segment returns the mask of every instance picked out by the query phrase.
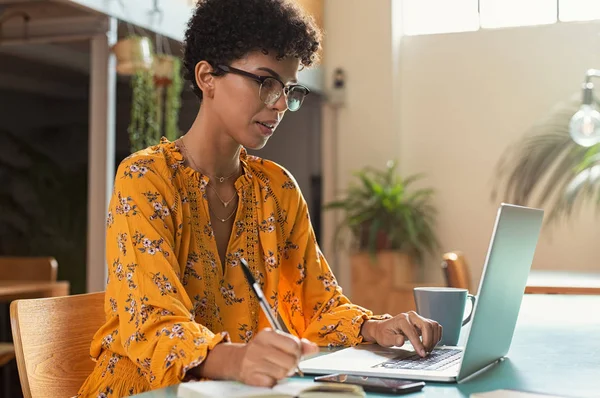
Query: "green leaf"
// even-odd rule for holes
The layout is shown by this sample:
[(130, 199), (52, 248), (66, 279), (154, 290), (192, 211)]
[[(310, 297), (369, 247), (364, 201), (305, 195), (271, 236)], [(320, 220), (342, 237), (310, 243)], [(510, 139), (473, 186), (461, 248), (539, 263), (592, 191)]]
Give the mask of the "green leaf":
[[(373, 254), (377, 246), (377, 236), (381, 233), (385, 235), (392, 249), (403, 250), (414, 254), (418, 258), (423, 258), (426, 252), (432, 253), (438, 248), (437, 239), (432, 229), (435, 224), (435, 209), (432, 203), (434, 192), (430, 187), (408, 192), (407, 187), (424, 176), (420, 174), (413, 175), (403, 179), (396, 171), (396, 161), (389, 161), (383, 169), (377, 169), (369, 166), (353, 173), (359, 184), (351, 182), (343, 198), (331, 202), (325, 205), (324, 209), (342, 211), (343, 219), (338, 228), (349, 229), (353, 236), (353, 241), (358, 243), (357, 249), (368, 251)], [(368, 236), (366, 240), (361, 241), (361, 234), (366, 225), (368, 229)]]
[(600, 164), (600, 144), (586, 149), (574, 143), (569, 134), (569, 121), (580, 105), (580, 95), (574, 95), (572, 99), (561, 104), (551, 111), (547, 117), (532, 127), (530, 131), (506, 150), (496, 168), (495, 178), (496, 182), (492, 195), (492, 200), (496, 201), (498, 196), (505, 202), (544, 208), (547, 212), (546, 223), (554, 223), (567, 219), (587, 203), (595, 205), (598, 199), (599, 180), (592, 178), (596, 166)]

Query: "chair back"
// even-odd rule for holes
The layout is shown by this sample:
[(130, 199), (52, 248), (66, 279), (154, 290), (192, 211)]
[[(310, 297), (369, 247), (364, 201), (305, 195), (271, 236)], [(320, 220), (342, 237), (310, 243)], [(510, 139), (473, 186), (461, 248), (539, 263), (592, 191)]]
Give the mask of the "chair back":
[(105, 322), (104, 305), (104, 292), (94, 293), (51, 298), (17, 300), (12, 302), (10, 308), (12, 332), (15, 347), (18, 370), (23, 392), (24, 398), (73, 397), (96, 365), (91, 359), (89, 353), (92, 337)]
[(463, 253), (459, 251), (451, 251), (453, 252), (448, 252), (443, 255), (443, 260), (441, 264), (446, 281), (447, 286), (450, 287), (460, 288), (470, 290), (470, 275), (468, 265)]
[(57, 272), (58, 264), (55, 258), (51, 257), (16, 257), (0, 256), (0, 280), (25, 280), (34, 281), (55, 282), (57, 279)]

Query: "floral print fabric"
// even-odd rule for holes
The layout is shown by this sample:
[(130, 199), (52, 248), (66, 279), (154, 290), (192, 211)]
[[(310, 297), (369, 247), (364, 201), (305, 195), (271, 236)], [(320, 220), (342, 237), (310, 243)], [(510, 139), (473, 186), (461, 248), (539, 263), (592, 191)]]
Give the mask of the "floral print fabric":
[(310, 340), (322, 346), (354, 345), (361, 342), (360, 328), (364, 320), (372, 316), (370, 311), (350, 303), (343, 294), (318, 247), (308, 214), (307, 206), (293, 177), (282, 167), (272, 162), (248, 155), (242, 149), (241, 160), (244, 174), (234, 183), (240, 199), (224, 265), (220, 263), (206, 201), (207, 177), (186, 166), (177, 145), (163, 139), (160, 144), (134, 154), (123, 161), (118, 168), (107, 219), (107, 246), (108, 280), (105, 305), (106, 322), (95, 335), (90, 352), (97, 365), (80, 390), (80, 397), (117, 397), (131, 395), (181, 382), (189, 369), (198, 366), (214, 346), (222, 341), (247, 342), (260, 330), (269, 326), (240, 268), (240, 257), (246, 258), (256, 279), (261, 285), (273, 310), (278, 313), (290, 333)]

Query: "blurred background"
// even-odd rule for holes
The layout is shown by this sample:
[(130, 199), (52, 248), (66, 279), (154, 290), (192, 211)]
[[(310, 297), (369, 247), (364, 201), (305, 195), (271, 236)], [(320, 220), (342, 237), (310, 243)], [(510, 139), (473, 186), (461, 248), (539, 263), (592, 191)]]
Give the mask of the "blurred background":
[[(600, 280), (598, 253), (598, 160), (600, 127), (593, 90), (594, 68), (600, 68), (600, 2), (588, 0), (298, 0), (326, 33), (319, 66), (300, 73), (300, 80), (313, 91), (299, 112), (288, 114), (269, 144), (256, 155), (278, 162), (294, 174), (309, 205), (312, 222), (323, 251), (344, 290), (352, 299), (381, 313), (412, 309), (412, 287), (425, 285), (452, 286), (448, 263), (460, 262), (464, 288), (477, 289), (499, 203), (506, 202), (545, 208), (547, 216), (532, 268), (553, 281), (571, 275), (574, 285)], [(56, 259), (57, 280), (67, 282), (70, 294), (104, 290), (106, 275), (104, 252), (105, 213), (117, 164), (131, 152), (157, 142), (164, 135), (173, 140), (188, 130), (199, 108), (191, 89), (182, 82), (179, 63), (184, 29), (194, 4), (186, 0), (0, 0), (0, 257), (50, 257)]]

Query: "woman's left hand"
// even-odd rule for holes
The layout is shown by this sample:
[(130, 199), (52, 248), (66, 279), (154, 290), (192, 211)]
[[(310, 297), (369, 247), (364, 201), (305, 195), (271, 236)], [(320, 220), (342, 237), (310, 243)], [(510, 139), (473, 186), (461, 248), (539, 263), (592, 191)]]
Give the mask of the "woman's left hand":
[(361, 332), (364, 341), (371, 342), (375, 342), (384, 347), (402, 346), (408, 338), (416, 352), (422, 357), (427, 356), (442, 338), (442, 326), (435, 321), (421, 317), (415, 311), (410, 311), (385, 320), (369, 320), (364, 323), (362, 327)]

